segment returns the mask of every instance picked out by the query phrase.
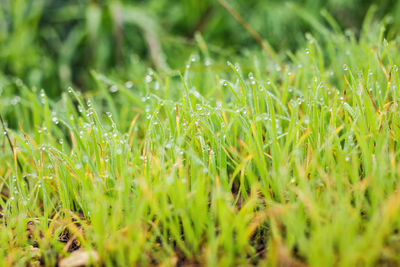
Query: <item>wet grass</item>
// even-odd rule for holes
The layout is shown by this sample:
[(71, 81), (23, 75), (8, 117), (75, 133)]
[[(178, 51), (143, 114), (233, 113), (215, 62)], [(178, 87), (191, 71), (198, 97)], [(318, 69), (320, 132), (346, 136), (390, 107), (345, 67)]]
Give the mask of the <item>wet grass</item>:
[[(66, 90), (59, 99), (49, 99), (43, 90), (25, 86), (21, 80), (3, 82), (3, 94), (0, 99), (6, 126), (1, 142), (0, 169), (0, 261), (9, 266), (54, 265), (74, 251), (80, 249), (97, 251), (99, 258), (96, 264), (108, 266), (157, 265), (195, 265), (224, 266), (258, 264), (293, 266), (399, 265), (400, 237), (398, 233), (400, 220), (399, 166), (400, 114), (398, 108), (400, 80), (397, 64), (400, 57), (398, 40), (383, 40), (384, 28), (367, 20), (359, 39), (351, 33), (324, 29), (323, 38), (317, 40), (309, 35), (306, 49), (279, 56), (279, 63), (256, 51), (237, 59), (238, 63), (212, 61), (204, 47), (189, 59), (186, 67), (180, 71), (158, 72), (150, 70), (142, 80), (128, 81), (91, 72), (97, 84), (96, 90), (83, 94), (73, 88)], [(18, 87), (19, 95), (7, 93)]]

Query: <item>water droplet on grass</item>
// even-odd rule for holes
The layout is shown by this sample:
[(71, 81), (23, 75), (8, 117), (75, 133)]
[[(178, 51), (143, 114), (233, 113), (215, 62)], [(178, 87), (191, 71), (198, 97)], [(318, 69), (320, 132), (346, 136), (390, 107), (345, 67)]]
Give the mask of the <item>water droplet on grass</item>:
[(45, 104), (45, 93), (43, 89), (42, 88), (40, 92), (41, 102), (43, 104)]
[(15, 96), (17, 97), (12, 98), (11, 103), (13, 105), (15, 105), (19, 103), (21, 99), (19, 96)]
[(158, 91), (160, 86), (159, 82), (157, 82), (159, 81), (155, 82), (154, 86), (154, 90)]
[(192, 55), (190, 59), (191, 62), (196, 62), (197, 60), (197, 56), (196, 55)]
[(59, 124), (59, 121), (57, 117), (55, 115), (54, 117), (53, 115), (52, 120), (55, 124)]
[(109, 91), (112, 93), (114, 93), (118, 91), (118, 87), (116, 85), (112, 85), (114, 86), (109, 87)]
[(129, 89), (130, 88), (132, 88), (133, 84), (133, 82), (132, 81), (128, 81), (125, 83), (125, 87)]

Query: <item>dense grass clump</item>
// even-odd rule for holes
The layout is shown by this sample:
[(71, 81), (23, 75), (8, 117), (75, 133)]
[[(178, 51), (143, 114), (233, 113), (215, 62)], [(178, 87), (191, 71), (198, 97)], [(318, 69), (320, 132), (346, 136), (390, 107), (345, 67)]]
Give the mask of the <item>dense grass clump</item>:
[(384, 40), (384, 28), (367, 20), (359, 39), (350, 32), (321, 28), (322, 37), (317, 40), (307, 34), (307, 47), (289, 55), (278, 54), (274, 60), (260, 52), (255, 52), (227, 63), (212, 59), (205, 44), (189, 58), (186, 68), (179, 71), (149, 71), (141, 80), (125, 80), (91, 71), (97, 88), (84, 94), (70, 87), (57, 99), (48, 98), (44, 90), (25, 85), (21, 79), (3, 79), (0, 99), (4, 125), (0, 159), (0, 262), (10, 266), (42, 264), (52, 266), (78, 248), (96, 253), (95, 263), (104, 266), (163, 265), (167, 266), (198, 264), (212, 266), (254, 265), (313, 266), (400, 265), (400, 215), (399, 166), (400, 115), (398, 104), (400, 100), (400, 74), (397, 66), (400, 56), (398, 39)]

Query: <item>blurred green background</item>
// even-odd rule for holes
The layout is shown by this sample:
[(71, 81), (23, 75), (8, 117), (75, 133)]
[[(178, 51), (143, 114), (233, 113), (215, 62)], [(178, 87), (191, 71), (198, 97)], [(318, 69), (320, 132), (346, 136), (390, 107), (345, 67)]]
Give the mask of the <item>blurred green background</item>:
[[(209, 56), (215, 60), (241, 54), (246, 51), (260, 48), (249, 34), (217, 0), (140, 0), (134, 1), (89, 0), (0, 0), (0, 96), (14, 89), (8, 85), (18, 78), (28, 85), (43, 88), (49, 96), (56, 97), (69, 86), (73, 86), (85, 92), (96, 86), (90, 74), (91, 70), (123, 79), (134, 80), (144, 76), (148, 67), (163, 71), (183, 67), (190, 55), (206, 44)], [(396, 36), (400, 25), (400, 1), (381, 0), (306, 0), (298, 1), (276, 0), (229, 0), (232, 7), (278, 52), (292, 51), (305, 45), (305, 33), (309, 32), (318, 37), (323, 26), (333, 19), (339, 32), (349, 28), (358, 36), (366, 13), (371, 7), (375, 9), (375, 19), (386, 21), (388, 38)]]

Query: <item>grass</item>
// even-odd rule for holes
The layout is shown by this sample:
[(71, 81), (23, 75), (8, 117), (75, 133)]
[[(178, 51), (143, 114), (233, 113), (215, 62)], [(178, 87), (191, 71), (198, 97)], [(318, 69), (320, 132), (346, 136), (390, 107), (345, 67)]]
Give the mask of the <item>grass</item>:
[[(34, 86), (44, 89), (51, 99), (57, 97), (69, 86), (74, 85), (84, 91), (94, 87), (90, 72), (93, 68), (108, 75), (117, 73), (120, 79), (141, 79), (143, 74), (142, 66), (151, 65), (156, 69), (162, 71), (169, 69), (181, 68), (190, 54), (198, 50), (197, 33), (201, 32), (214, 59), (247, 49), (253, 50), (257, 45), (227, 9), (224, 1), (206, 0), (199, 1), (187, 0), (176, 1), (166, 0), (131, 1), (127, 0), (71, 0), (67, 2), (63, 0), (3, 0), (0, 10), (0, 78), (17, 77), (21, 79), (30, 87)], [(269, 42), (275, 50), (297, 49), (305, 44), (304, 32), (309, 32), (319, 39), (321, 27), (328, 25), (326, 17), (334, 16), (338, 28), (353, 28), (357, 34), (366, 12), (371, 5), (376, 10), (375, 17), (386, 22), (386, 35), (390, 38), (396, 38), (400, 24), (400, 2), (393, 0), (300, 0), (262, 0), (230, 0), (229, 3), (251, 27)], [(147, 64), (137, 64), (138, 57)]]
[(246, 56), (231, 59), (233, 63), (210, 59), (206, 44), (188, 59), (186, 68), (179, 71), (149, 71), (139, 80), (129, 81), (91, 71), (97, 89), (83, 93), (70, 87), (57, 99), (48, 98), (43, 90), (28, 86), (21, 80), (3, 80), (2, 111), (8, 125), (3, 131), (0, 159), (0, 262), (7, 266), (45, 265), (52, 266), (78, 248), (97, 251), (99, 258), (98, 265), (113, 266), (152, 265), (160, 264), (165, 266), (198, 264), (212, 266), (253, 265), (313, 266), (400, 265), (400, 215), (399, 166), (400, 114), (398, 109), (400, 78), (397, 62), (400, 58), (398, 39), (384, 40), (385, 28), (367, 18), (359, 39), (350, 30), (343, 33), (333, 25), (331, 29), (315, 23), (322, 37), (316, 39), (308, 34), (305, 49), (279, 56), (281, 63), (275, 62), (261, 52), (253, 51)]

